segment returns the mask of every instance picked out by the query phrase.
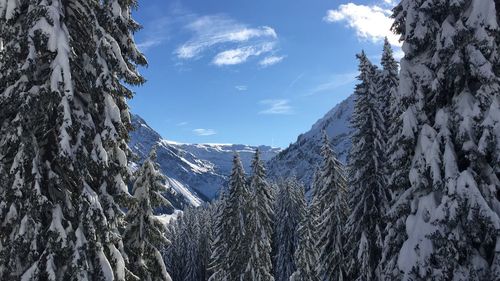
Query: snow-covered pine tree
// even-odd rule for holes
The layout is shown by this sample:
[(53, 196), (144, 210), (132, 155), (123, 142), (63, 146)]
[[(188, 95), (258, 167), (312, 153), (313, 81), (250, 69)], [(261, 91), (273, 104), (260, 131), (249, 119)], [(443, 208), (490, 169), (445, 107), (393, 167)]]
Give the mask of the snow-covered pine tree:
[(323, 143), (321, 152), (323, 159), (323, 163), (318, 178), (318, 182), (316, 196), (313, 200), (318, 203), (319, 217), (316, 221), (317, 234), (316, 246), (319, 251), (319, 260), (317, 268), (318, 279), (323, 281), (344, 280), (346, 270), (344, 265), (345, 261), (344, 242), (345, 244), (344, 231), (345, 224), (349, 214), (349, 210), (347, 202), (347, 184), (342, 165), (336, 158), (325, 131), (323, 133)]
[(382, 268), (386, 279), (403, 280), (500, 280), (500, 274), (500, 191), (500, 85), (499, 19), (500, 3), (494, 0), (445, 1), (403, 0), (394, 10), (394, 30), (401, 35), (405, 57), (401, 62), (399, 97), (404, 103), (401, 138), (410, 138), (416, 144), (408, 151), (411, 161), (408, 174), (409, 184), (391, 209), (405, 210), (398, 214), (405, 222), (404, 233), (398, 233), (399, 229), (393, 227), (388, 229), (395, 241), (403, 241), (400, 245), (391, 244), (385, 245), (389, 250)]
[(123, 235), (124, 247), (130, 263), (130, 269), (142, 280), (148, 281), (159, 280), (170, 281), (171, 279), (167, 271), (159, 250), (171, 242), (164, 235), (166, 231), (164, 224), (154, 216), (153, 209), (162, 206), (168, 206), (172, 204), (162, 196), (161, 192), (167, 190), (164, 185), (165, 177), (159, 172), (159, 168), (156, 162), (156, 151), (153, 149), (138, 171), (133, 188), (134, 201), (127, 214), (126, 219), (128, 223)]
[[(384, 128), (388, 131), (393, 121), (393, 116), (397, 113), (393, 113), (393, 109), (391, 105), (394, 105), (399, 81), (398, 77), (399, 73), (399, 66), (393, 55), (393, 50), (387, 38), (385, 38), (384, 43), (381, 64), (382, 67), (379, 71), (378, 75), (376, 92), (379, 102), (379, 109), (383, 117), (384, 123)], [(387, 133), (384, 131), (383, 137), (387, 140)]]
[(185, 214), (186, 210), (178, 214), (175, 220), (169, 222), (167, 227), (168, 231), (167, 232), (171, 241), (167, 248), (164, 252), (164, 259), (167, 266), (167, 269), (173, 281), (183, 281), (187, 271), (186, 266), (189, 253), (187, 253), (187, 244), (190, 238), (186, 236), (186, 229), (187, 229), (185, 220), (186, 220)]
[(169, 222), (167, 227), (169, 235), (172, 235), (172, 242), (163, 252), (165, 261), (168, 270), (173, 281), (209, 280), (208, 271), (210, 270), (208, 263), (211, 252), (210, 246), (213, 221), (212, 217), (216, 214), (212, 204), (207, 204), (199, 207), (186, 209)]
[(213, 273), (209, 280), (238, 280), (245, 270), (249, 256), (248, 247), (249, 243), (247, 236), (248, 204), (251, 195), (246, 181), (245, 174), (239, 155), (236, 152), (233, 159), (233, 166), (229, 182), (229, 187), (227, 196), (222, 204), (217, 223), (215, 232), (216, 236), (213, 241), (214, 250), (211, 260), (211, 269)]
[(200, 240), (200, 220), (199, 213), (195, 209), (190, 209), (184, 212), (183, 219), (183, 226), (181, 229), (183, 244), (185, 248), (184, 252), (186, 257), (183, 257), (183, 266), (184, 268), (183, 273), (184, 273), (182, 281), (201, 280), (201, 272), (200, 267), (201, 263), (200, 254), (200, 248), (199, 244)]
[(383, 218), (389, 205), (390, 195), (386, 186), (384, 164), (385, 155), (384, 122), (383, 115), (380, 111), (377, 89), (377, 71), (363, 52), (358, 56), (360, 73), (358, 77), (360, 82), (355, 88), (355, 108), (351, 121), (351, 125), (355, 130), (352, 139), (353, 144), (349, 156), (349, 206), (351, 211), (346, 225), (348, 273), (350, 280), (377, 280), (376, 268), (380, 260), (383, 241), (383, 232), (385, 225)]
[(228, 281), (229, 264), (227, 261), (228, 242), (230, 229), (227, 207), (227, 191), (223, 190), (215, 204), (215, 214), (213, 230), (214, 237), (211, 243), (212, 252), (210, 257), (209, 268), (211, 275), (208, 280), (211, 281)]
[(180, 262), (179, 252), (178, 252), (180, 240), (180, 234), (177, 222), (178, 222), (177, 217), (176, 220), (172, 220), (166, 225), (166, 229), (165, 236), (172, 242), (164, 246), (162, 254), (164, 261), (166, 267), (172, 280), (174, 281), (179, 280), (178, 276), (180, 275), (181, 267), (179, 266)]
[(200, 264), (199, 262), (200, 279), (205, 281), (209, 279), (212, 273), (210, 269), (210, 260), (212, 253), (212, 245), (215, 221), (214, 219), (216, 212), (215, 206), (213, 203), (209, 203), (204, 206), (199, 211), (198, 219), (200, 227), (199, 240), (199, 256)]
[(244, 281), (275, 281), (272, 272), (271, 250), (272, 224), (273, 217), (272, 202), (273, 201), (271, 188), (266, 179), (265, 169), (260, 158), (260, 153), (257, 149), (252, 165), (252, 174), (250, 186), (251, 196), (248, 207), (248, 214), (247, 233), (246, 238), (249, 242), (248, 261), (244, 269), (244, 273), (240, 278)]
[(280, 183), (275, 204), (275, 215), (276, 219), (274, 225), (275, 225), (274, 238), (276, 242), (275, 257), (274, 256), (275, 264), (274, 274), (277, 281), (289, 281), (290, 277), (296, 270), (295, 260), (294, 256), (299, 242), (297, 229), (303, 218), (303, 213), (306, 207), (304, 195), (304, 187), (298, 183), (295, 179), (289, 179)]
[[(410, 204), (409, 200), (403, 199), (396, 204), (400, 196), (410, 185), (408, 176), (411, 162), (411, 154), (415, 145), (414, 130), (406, 130), (409, 126), (403, 128), (403, 122), (412, 122), (411, 116), (414, 114), (411, 110), (405, 111), (414, 96), (402, 96), (398, 94), (399, 80), (398, 76), (396, 83), (393, 78), (388, 80), (397, 85), (396, 90), (391, 91), (390, 104), (389, 127), (387, 127), (386, 161), (385, 168), (387, 188), (391, 195), (390, 208), (386, 213), (385, 218), (386, 226), (384, 244), (378, 270), (380, 272), (382, 266), (390, 268), (395, 268), (397, 261), (397, 254), (402, 244), (406, 238), (405, 230), (406, 220), (406, 216), (409, 212)], [(397, 66), (390, 57), (384, 47), (384, 53), (383, 58), (387, 56), (390, 59), (383, 59), (387, 63), (383, 63), (384, 69), (393, 69), (387, 74), (392, 77), (397, 70)]]
[(295, 272), (290, 277), (289, 281), (319, 281), (316, 269), (318, 261), (318, 252), (315, 244), (314, 235), (314, 222), (310, 207), (307, 206), (303, 190), (298, 190), (300, 197), (300, 203), (303, 207), (301, 214), (301, 220), (296, 230), (296, 235), (298, 239), (297, 247), (294, 254), (294, 261), (296, 268)]
[(136, 66), (146, 64), (144, 57), (136, 48), (132, 35), (140, 26), (131, 19), (131, 8), (137, 5), (135, 1), (106, 0), (102, 1), (73, 1), (51, 0), (22, 1), (0, 0), (1, 35), (3, 40), (0, 85), (0, 158), (3, 168), (0, 211), (0, 280), (123, 280), (135, 277), (128, 269), (119, 231), (124, 215), (120, 208), (130, 196), (125, 183), (129, 175), (127, 165), (129, 116), (125, 98), (132, 98), (132, 93), (121, 81), (135, 85), (143, 83), (144, 79), (137, 73)]

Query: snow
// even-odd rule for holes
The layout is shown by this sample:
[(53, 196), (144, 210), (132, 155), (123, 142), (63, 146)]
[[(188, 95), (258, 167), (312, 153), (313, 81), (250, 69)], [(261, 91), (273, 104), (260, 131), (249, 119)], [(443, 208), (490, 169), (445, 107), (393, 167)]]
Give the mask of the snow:
[(234, 152), (240, 153), (245, 170), (250, 170), (250, 163), (254, 153), (257, 148), (261, 151), (263, 160), (268, 161), (278, 153), (280, 149), (267, 146), (261, 146), (257, 147), (253, 146), (236, 144), (221, 144), (217, 143), (205, 144), (194, 144), (182, 143), (164, 139), (148, 125), (143, 119), (136, 115), (132, 115), (131, 121), (135, 130), (131, 132), (131, 139), (129, 145), (133, 152), (137, 154), (140, 158), (139, 163), (129, 163), (130, 168), (141, 163), (146, 157), (153, 146), (157, 146), (157, 162), (159, 163), (162, 173), (169, 178), (182, 184), (191, 195), (187, 197), (203, 197), (207, 199), (212, 199), (218, 194), (219, 190), (227, 184), (228, 177), (231, 171), (232, 159)]
[(17, 218), (18, 214), (16, 206), (13, 204), (12, 203), (7, 214), (4, 220), (3, 225), (4, 226), (8, 224), (11, 220), (15, 220)]
[(467, 20), (467, 25), (473, 27), (477, 27), (482, 26), (486, 27), (491, 30), (495, 30), (498, 29), (497, 15), (495, 13), (499, 7), (495, 7), (495, 2), (487, 0), (472, 0), (472, 8), (470, 12), (469, 16)]
[(116, 275), (116, 280), (123, 281), (125, 280), (125, 262), (121, 254), (118, 249), (113, 245), (115, 244), (110, 243), (108, 247), (111, 255), (114, 262)]
[(35, 275), (36, 277), (38, 274), (38, 262), (35, 262), (29, 269), (25, 271), (21, 277), (20, 281), (30, 281), (35, 279)]
[[(431, 193), (413, 201), (412, 204), (417, 204), (418, 206), (415, 214), (409, 215), (406, 221), (406, 232), (408, 236), (407, 240), (403, 244), (399, 253), (397, 265), (405, 273), (406, 277), (412, 270), (414, 266), (421, 264), (427, 260), (433, 251), (432, 242), (427, 237), (436, 230), (428, 217), (433, 214), (428, 213), (437, 208), (437, 206), (434, 200), (434, 193)], [(421, 277), (425, 275), (425, 272), (420, 272)], [(411, 279), (403, 279), (407, 281)]]
[(114, 279), (113, 269), (112, 268), (109, 262), (102, 249), (99, 249), (98, 253), (98, 257), (100, 265), (100, 269), (102, 270), (103, 276), (105, 281), (113, 281)]
[(173, 214), (164, 214), (156, 216), (156, 218), (162, 222), (165, 225), (169, 224), (172, 220), (176, 220), (179, 216), (180, 214), (181, 216), (183, 212), (180, 210), (175, 210)]
[[(13, 18), (15, 10), (16, 10), (19, 5), (20, 5), (19, 0), (4, 0), (0, 1), (0, 16), (4, 16), (6, 20), (9, 20)], [(5, 13), (4, 15), (2, 14)]]
[(201, 205), (202, 201), (201, 199), (189, 190), (189, 188), (184, 185), (180, 182), (172, 178), (167, 178), (167, 181), (170, 187), (171, 187), (176, 191), (180, 193), (190, 202), (192, 206), (197, 207)]
[(58, 203), (52, 210), (52, 220), (50, 225), (49, 228), (50, 231), (54, 232), (61, 241), (63, 245), (66, 245), (67, 236), (66, 231), (62, 225), (63, 216), (62, 212), (61, 207)]

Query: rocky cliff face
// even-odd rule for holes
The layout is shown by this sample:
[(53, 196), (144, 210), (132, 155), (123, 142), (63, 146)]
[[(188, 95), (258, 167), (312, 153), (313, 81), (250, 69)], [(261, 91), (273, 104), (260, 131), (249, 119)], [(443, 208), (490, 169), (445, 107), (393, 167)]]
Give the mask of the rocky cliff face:
[(309, 131), (299, 136), (297, 141), (282, 151), (268, 163), (268, 172), (271, 177), (276, 179), (294, 176), (304, 184), (308, 190), (316, 168), (322, 161), (320, 154), (321, 147), (322, 131), (326, 131), (331, 141), (338, 158), (345, 164), (351, 145), (350, 139), (353, 131), (350, 127), (350, 121), (354, 108), (354, 96), (350, 96), (331, 110), (322, 118), (315, 123)]
[(246, 171), (250, 173), (250, 166), (253, 155), (257, 148), (261, 151), (263, 160), (267, 161), (276, 156), (280, 149), (267, 146), (261, 146), (257, 147), (244, 145), (232, 144), (188, 144), (169, 141), (164, 139), (155, 131), (140, 117), (136, 115), (132, 115), (132, 124), (135, 130), (131, 132), (131, 139), (129, 145), (132, 150), (137, 156), (132, 165), (137, 165), (143, 161), (153, 146), (157, 145), (157, 160), (163, 173), (167, 176), (169, 185), (178, 193), (182, 195), (190, 204), (196, 206), (215, 197), (221, 188), (227, 184), (228, 177), (231, 171), (232, 159), (235, 152), (239, 153)]

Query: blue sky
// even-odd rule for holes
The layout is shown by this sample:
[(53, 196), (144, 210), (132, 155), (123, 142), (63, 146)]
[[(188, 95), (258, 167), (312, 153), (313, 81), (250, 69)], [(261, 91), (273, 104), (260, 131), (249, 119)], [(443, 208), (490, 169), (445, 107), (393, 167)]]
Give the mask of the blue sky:
[(378, 63), (382, 46), (382, 38), (387, 34), (399, 54), (397, 38), (388, 31), (391, 21), (388, 16), (393, 0), (361, 1), (260, 0), (246, 1), (223, 0), (211, 1), (189, 0), (180, 1), (144, 0), (139, 2), (140, 7), (134, 14), (135, 19), (144, 27), (135, 37), (137, 45), (147, 55), (149, 66), (140, 70), (148, 81), (145, 85), (135, 88), (136, 96), (130, 102), (131, 111), (141, 116), (165, 138), (175, 141), (194, 143), (240, 143), (254, 145), (263, 144), (284, 147), (295, 140), (299, 134), (305, 132), (330, 109), (351, 94), (354, 88), (357, 65), (355, 54), (364, 49), (374, 62)]

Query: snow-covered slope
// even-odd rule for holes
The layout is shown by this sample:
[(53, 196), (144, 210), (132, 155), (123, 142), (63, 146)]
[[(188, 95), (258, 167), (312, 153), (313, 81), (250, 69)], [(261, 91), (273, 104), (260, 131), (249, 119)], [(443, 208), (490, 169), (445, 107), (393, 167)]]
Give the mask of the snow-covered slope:
[(309, 188), (315, 169), (321, 162), (320, 153), (321, 145), (322, 131), (325, 130), (330, 138), (335, 151), (339, 159), (345, 164), (346, 158), (351, 146), (350, 137), (352, 133), (350, 126), (350, 119), (352, 115), (354, 107), (354, 96), (352, 95), (329, 111), (326, 115), (315, 123), (309, 131), (299, 136), (297, 141), (281, 152), (274, 158), (268, 162), (268, 173), (271, 177), (276, 179), (294, 176)]
[[(130, 133), (131, 137), (129, 145), (132, 150), (139, 158), (133, 161), (140, 164), (154, 145), (157, 145), (157, 160), (163, 173), (167, 176), (169, 184), (177, 193), (181, 194), (191, 204), (196, 206), (204, 201), (212, 199), (216, 196), (218, 191), (227, 183), (227, 179), (231, 171), (232, 159), (235, 151), (239, 153), (246, 171), (249, 172), (252, 157), (257, 147), (244, 145), (228, 144), (187, 144), (174, 142), (165, 140), (155, 131), (140, 117), (136, 115), (132, 115), (132, 123), (134, 130)], [(271, 160), (281, 149), (266, 146), (259, 146), (264, 161)]]

